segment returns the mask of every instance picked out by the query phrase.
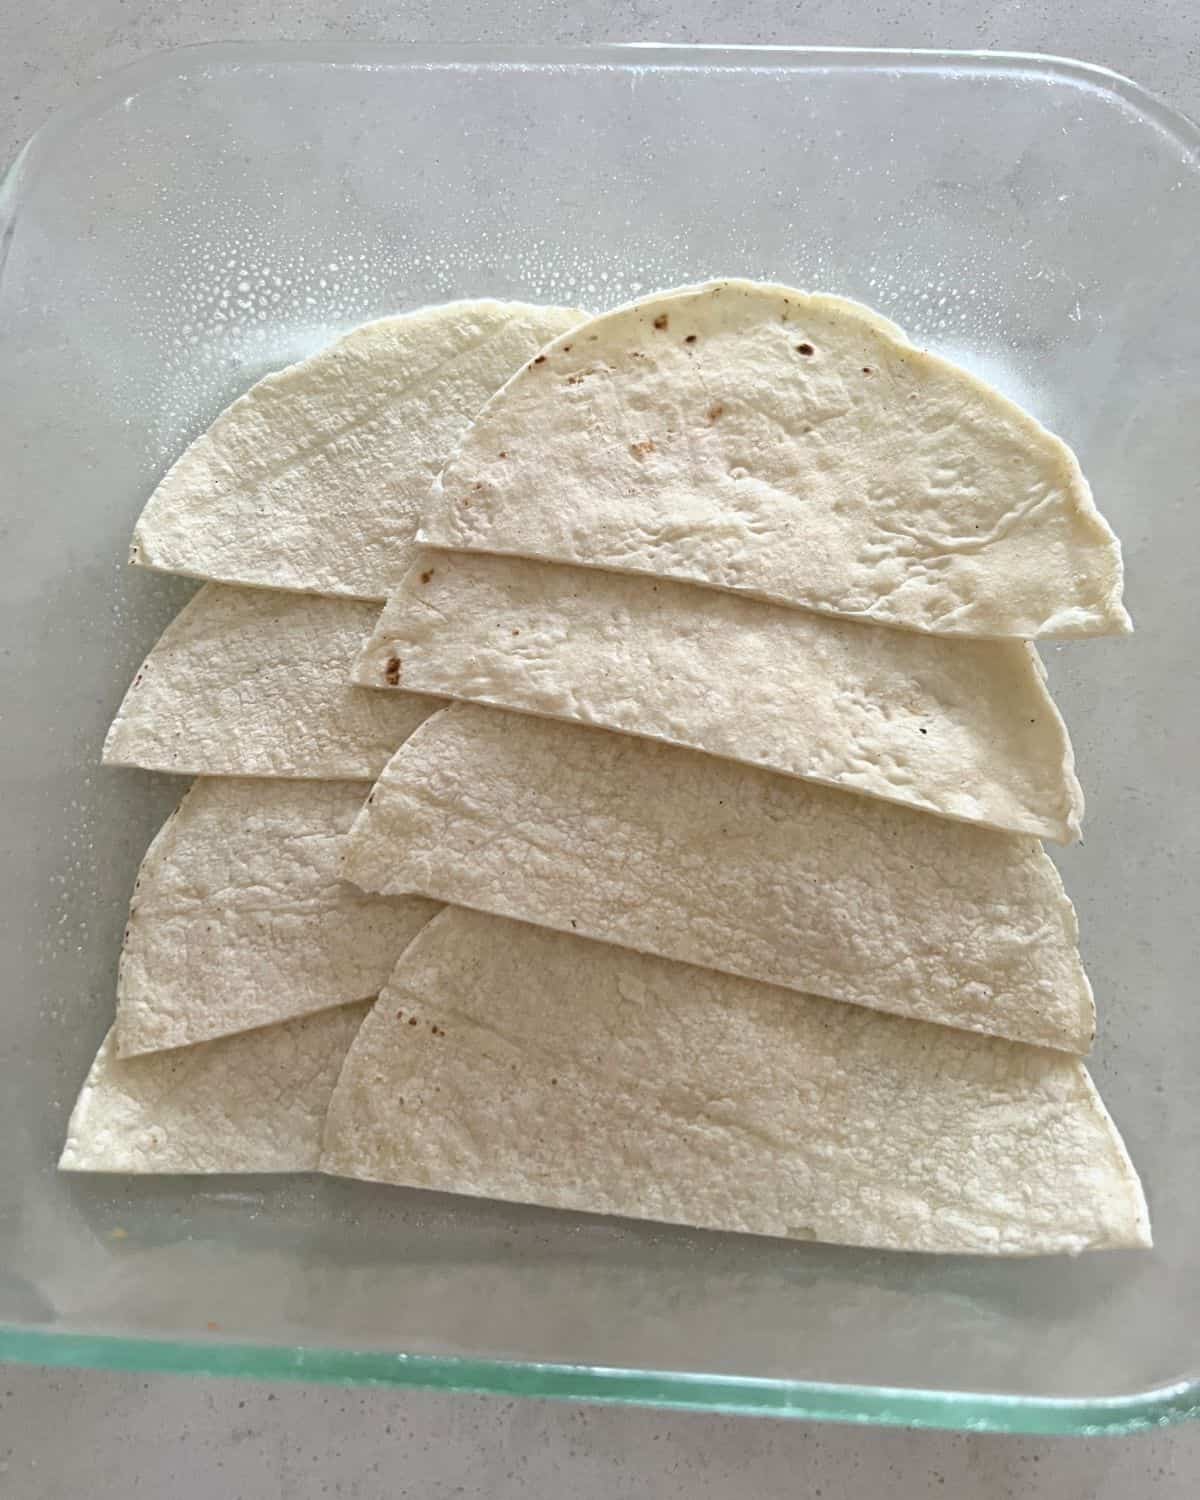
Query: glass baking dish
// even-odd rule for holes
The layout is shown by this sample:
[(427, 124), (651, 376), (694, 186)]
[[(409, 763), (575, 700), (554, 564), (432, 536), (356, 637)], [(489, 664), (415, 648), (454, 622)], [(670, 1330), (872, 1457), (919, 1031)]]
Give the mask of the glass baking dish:
[[(3, 491), (2, 1004), (0, 1039), (0, 1357), (40, 1362), (437, 1386), (871, 1421), (1049, 1432), (1131, 1428), (1191, 1413), (1200, 1403), (1200, 1007), (1196, 1002), (1198, 871), (1196, 600), (1200, 595), (1200, 425), (1199, 132), (1128, 81), (1077, 63), (1011, 55), (647, 47), (551, 50), (232, 46), (190, 50), (141, 63), (90, 89), (32, 140), (0, 190), (0, 476)], [(864, 299), (1009, 391), (1073, 443), (1126, 547), (1134, 638), (1047, 650), (1052, 685), (1072, 728), (1091, 811), (1084, 844), (1061, 854), (1101, 1012), (1094, 1072), (1145, 1178), (1157, 1236), (1154, 1252), (1014, 1262), (877, 1254), (673, 1229), (301, 1177), (137, 1180), (61, 1178), (53, 1168), (72, 1098), (112, 1014), (116, 955), (137, 860), (181, 789), (169, 779), (97, 768), (103, 731), (137, 662), (191, 586), (124, 567), (131, 523), (163, 466), (238, 390), (360, 320), (432, 301), (480, 293), (608, 306), (643, 290), (716, 275), (765, 277)]]

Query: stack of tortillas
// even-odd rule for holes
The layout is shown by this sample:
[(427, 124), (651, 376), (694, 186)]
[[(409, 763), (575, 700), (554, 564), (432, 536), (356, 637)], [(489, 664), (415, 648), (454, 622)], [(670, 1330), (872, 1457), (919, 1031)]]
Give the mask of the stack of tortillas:
[(1039, 840), (1077, 838), (1083, 806), (1066, 729), (1047, 691), (1033, 638), (1125, 633), (1120, 553), (1069, 450), (1012, 403), (856, 304), (753, 283), (720, 281), (603, 314), (492, 303), (456, 304), (373, 324), (252, 389), (182, 456), (151, 499), (135, 531), (134, 561), (211, 580), (165, 633), (131, 686), (105, 746), (106, 760), (199, 776), (143, 861), (122, 953), (116, 1018), (72, 1116), (63, 1166), (112, 1171), (303, 1170), (723, 1229), (892, 1248), (1025, 1254), (1150, 1243), (1138, 1177), (1082, 1063), (1095, 1027), (1073, 909)]

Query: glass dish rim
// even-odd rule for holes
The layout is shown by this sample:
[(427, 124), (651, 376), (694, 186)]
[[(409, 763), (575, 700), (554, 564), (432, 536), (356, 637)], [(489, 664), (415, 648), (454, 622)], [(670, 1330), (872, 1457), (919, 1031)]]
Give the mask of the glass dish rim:
[[(1200, 1417), (1200, 1377), (1123, 1396), (1077, 1399), (837, 1384), (775, 1378), (306, 1346), (292, 1347), (191, 1338), (170, 1340), (0, 1325), (0, 1362), (149, 1373), (181, 1373), (566, 1399), (867, 1424), (1046, 1435), (1123, 1434)], [(344, 42), (225, 42), (159, 50), (98, 78), (49, 116), (0, 175), (0, 292), (6, 260), (24, 197), (43, 159), (97, 110), (173, 72), (182, 77), (215, 63), (308, 62), (375, 69), (395, 65), (446, 67), (481, 64), (521, 67), (591, 65), (814, 69), (1023, 74), (1084, 85), (1111, 96), (1169, 137), (1200, 167), (1200, 126), (1155, 94), (1113, 70), (1064, 57), (1012, 51), (740, 45), (640, 42), (587, 45), (457, 45)]]

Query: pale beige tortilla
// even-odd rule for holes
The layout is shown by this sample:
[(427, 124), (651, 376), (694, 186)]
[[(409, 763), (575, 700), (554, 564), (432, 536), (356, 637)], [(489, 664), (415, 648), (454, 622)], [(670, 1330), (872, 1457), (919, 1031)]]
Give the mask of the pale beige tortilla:
[(135, 530), (130, 561), (150, 567), (224, 582), (381, 599), (404, 570), (420, 507), (431, 480), (478, 408), (539, 346), (584, 318), (579, 310), (483, 300), (451, 303), (365, 324), (310, 358), (266, 377), (230, 406), (171, 468), (147, 503)]
[(217, 1173), (309, 1171), (318, 1169), (324, 1116), (343, 1061), (370, 1004), (358, 1002), (236, 1036), (125, 1060), (117, 1057), (115, 1028), (106, 1036), (73, 1110), (59, 1167), (71, 1171), (138, 1173)]
[(351, 1048), (329, 1107), (322, 1170), (358, 1178), (578, 1210), (649, 1218), (701, 1227), (903, 1250), (1024, 1255), (1151, 1244), (1144, 1197), (1129, 1158), (1081, 1063), (1063, 1054), (908, 1021), (451, 907), (432, 921), (408, 948)]
[(1078, 836), (1083, 801), (1064, 724), (1049, 695), (1035, 650), (1024, 642), (953, 639), (884, 629), (679, 584), (503, 557), (431, 551), (420, 554), (386, 607), (354, 670), (357, 682), (471, 700), (661, 740), (986, 826), (1068, 841)]
[(210, 584), (202, 588), (167, 628), (136, 675), (104, 742), (104, 762), (186, 774), (374, 780), (401, 741), (439, 705), (436, 700), (403, 693), (383, 697), (350, 685), (351, 667), (378, 612), (370, 602)]
[(646, 740), (460, 703), (434, 714), (398, 751), (372, 791), (346, 842), (344, 873), (365, 890), (423, 895), (572, 932), (642, 951), (909, 1016), (1083, 1053), (1091, 1044), (1095, 1010), (1077, 948), (1077, 921), (1056, 870), (1037, 841), (978, 828)]
[(119, 965), (116, 1033), (121, 1057), (209, 1040), (376, 995), (404, 946), (438, 908), (428, 900), (370, 897), (338, 878), (342, 842), (366, 794), (361, 783), (280, 781), (216, 778), (197, 781), (150, 846), (137, 877)]
[(745, 281), (721, 281), (664, 294), (597, 317), (550, 343), (487, 403), (448, 462), (423, 511), (419, 540), (436, 545), (676, 578), (824, 612), (934, 633), (1025, 638), (1123, 633), (1132, 628), (1123, 606), (1121, 553), (1069, 449), (1018, 407), (968, 373), (895, 337), (879, 319), (842, 301)]

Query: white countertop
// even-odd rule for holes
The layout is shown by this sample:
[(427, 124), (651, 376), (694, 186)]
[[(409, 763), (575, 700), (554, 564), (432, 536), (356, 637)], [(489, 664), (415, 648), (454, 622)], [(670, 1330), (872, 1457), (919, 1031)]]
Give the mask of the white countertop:
[[(889, 1493), (894, 1499), (1155, 1500), (1200, 1494), (1200, 1423), (1126, 1439), (1046, 1440), (894, 1431), (433, 1394), (0, 1367), (0, 1494), (8, 1500), (107, 1500), (172, 1495), (181, 1500), (308, 1500), (312, 1497), (559, 1497), (617, 1500), (622, 1496), (813, 1496), (824, 1500)], [(81, 82), (148, 53), (183, 44), (219, 40), (565, 41), (654, 40), (992, 48), (1056, 53), (1109, 65), (1200, 118), (1200, 29), (1191, 0), (1149, 0), (1140, 9), (1120, 0), (1016, 0), (909, 0), (892, 10), (863, 0), (581, 0), (567, 7), (544, 0), (191, 0), (40, 0), (0, 0), (0, 164)]]

